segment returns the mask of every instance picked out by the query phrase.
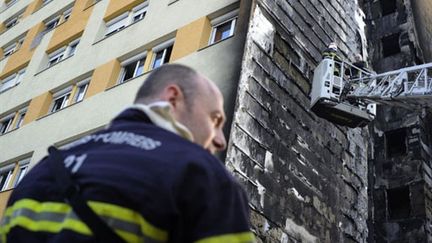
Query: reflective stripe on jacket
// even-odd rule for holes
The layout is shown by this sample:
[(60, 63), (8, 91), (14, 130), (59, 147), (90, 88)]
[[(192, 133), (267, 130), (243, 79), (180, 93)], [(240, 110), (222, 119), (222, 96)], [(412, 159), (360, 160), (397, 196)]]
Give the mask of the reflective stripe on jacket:
[[(87, 201), (90, 207), (121, 237), (128, 242), (188, 242), (211, 243), (215, 242), (238, 243), (254, 242), (254, 236), (250, 231), (248, 202), (245, 192), (225, 168), (221, 162), (199, 146), (173, 133), (151, 124), (145, 114), (140, 111), (130, 109), (125, 111), (113, 120), (109, 128), (78, 140), (61, 152), (65, 160), (65, 165), (72, 171), (74, 180), (80, 185), (80, 193)], [(75, 214), (58, 193), (54, 178), (47, 167), (50, 157), (46, 157), (33, 168), (22, 180), (12, 193), (0, 226), (0, 241), (13, 243), (72, 242), (97, 242), (89, 229)]]

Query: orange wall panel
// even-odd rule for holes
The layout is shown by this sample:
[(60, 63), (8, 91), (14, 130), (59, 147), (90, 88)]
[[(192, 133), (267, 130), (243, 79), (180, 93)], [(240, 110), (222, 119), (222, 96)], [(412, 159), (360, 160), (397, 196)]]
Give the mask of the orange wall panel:
[(19, 70), (26, 66), (30, 61), (32, 56), (35, 49), (31, 49), (31, 44), (35, 38), (40, 32), (44, 30), (45, 26), (43, 23), (40, 23), (35, 26), (29, 30), (25, 38), (24, 42), (19, 50), (10, 56), (7, 62), (3, 71), (0, 75), (0, 80)]
[(85, 98), (90, 97), (100, 92), (102, 92), (108, 88), (114, 86), (118, 80), (121, 69), (120, 61), (116, 60), (113, 60), (95, 69), (90, 82)]
[(32, 99), (30, 103), (26, 114), (23, 123), (23, 125), (27, 124), (47, 114), (52, 100), (52, 95), (49, 91), (45, 93), (36, 97)]
[(67, 21), (56, 28), (47, 49), (47, 54), (67, 44), (77, 38), (81, 36), (87, 24), (89, 19), (92, 12), (93, 7), (88, 8), (86, 7), (88, 3), (87, 0), (77, 0), (74, 6), (70, 17)]
[(207, 17), (203, 17), (181, 28), (177, 31), (175, 43), (173, 47), (173, 52), (170, 61), (174, 61), (180, 58), (192, 53), (203, 47), (207, 46), (211, 30), (211, 25), (210, 21)]
[(146, 1), (144, 0), (120, 0), (122, 1), (116, 0), (110, 0), (110, 2), (104, 17), (104, 21), (108, 21), (118, 16), (124, 12), (129, 10), (138, 5)]

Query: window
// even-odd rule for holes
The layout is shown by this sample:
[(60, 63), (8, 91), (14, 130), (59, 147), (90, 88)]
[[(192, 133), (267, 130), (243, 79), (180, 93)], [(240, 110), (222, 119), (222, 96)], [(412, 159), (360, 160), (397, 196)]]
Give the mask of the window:
[(53, 102), (50, 111), (50, 113), (53, 113), (66, 107), (67, 106), (69, 102), (69, 98), (71, 94), (71, 88), (66, 89), (68, 90), (60, 91), (62, 92), (54, 95), (53, 96)]
[(53, 0), (42, 0), (41, 8), (42, 7), (46, 5)]
[(387, 200), (388, 218), (391, 219), (400, 219), (409, 217), (410, 213), (410, 191), (408, 186), (393, 189), (389, 189), (385, 192), (387, 192)]
[(21, 81), (25, 72), (25, 70), (23, 69), (18, 72), (7, 77), (0, 83), (0, 93), (13, 87), (19, 84)]
[(147, 11), (147, 5), (144, 5), (142, 4), (136, 7), (132, 10), (132, 23), (138, 22), (140, 20), (144, 19), (145, 16)]
[(143, 53), (138, 56), (134, 57), (130, 60), (128, 60), (122, 63), (123, 68), (120, 76), (119, 83), (122, 83), (128, 80), (136, 77), (144, 73), (144, 65), (146, 58), (146, 53)]
[(12, 179), (15, 164), (9, 164), (11, 165), (4, 166), (0, 168), (0, 191), (3, 191), (9, 189), (10, 183)]
[(4, 25), (6, 29), (9, 29), (18, 24), (22, 16), (22, 13), (17, 16), (15, 16), (8, 20), (6, 20)]
[(404, 155), (407, 153), (407, 149), (406, 138), (407, 137), (406, 128), (403, 128), (394, 130), (386, 132), (385, 133), (385, 138), (386, 150), (387, 158), (390, 158)]
[(15, 115), (11, 114), (1, 120), (0, 121), (0, 135), (4, 134), (11, 130), (12, 124), (14, 117), (14, 116)]
[(62, 109), (68, 106), (68, 105), (82, 101), (84, 98), (89, 84), (90, 78), (87, 78), (58, 92), (53, 94), (53, 100), (50, 108), (50, 112), (48, 113), (53, 113)]
[(72, 42), (68, 44), (68, 45), (57, 50), (48, 55), (48, 67), (50, 67), (58, 63), (64, 59), (71, 56), (75, 54), (77, 46), (78, 46), (79, 42), (79, 40), (76, 40)]
[(15, 127), (13, 128), (17, 129), (21, 127), (23, 123), (27, 110), (25, 109), (20, 111), (19, 111), (17, 115), (17, 119), (15, 123)]
[(70, 18), (72, 11), (72, 7), (70, 7), (70, 8), (64, 11), (63, 14), (63, 21), (65, 22)]
[(17, 110), (1, 118), (0, 119), (0, 135), (4, 134), (15, 129), (17, 129), (22, 126), (24, 119), (26, 114), (27, 108), (22, 108), (24, 109)]
[(148, 1), (145, 2), (137, 6), (130, 11), (126, 12), (110, 21), (106, 23), (106, 27), (105, 36), (108, 36), (113, 34), (123, 29), (129, 25), (137, 22), (141, 20), (145, 17), (147, 10), (148, 5)]
[(154, 48), (153, 49), (154, 54), (152, 62), (152, 69), (158, 68), (159, 67), (164, 64), (169, 62), (171, 55), (174, 42), (174, 40), (170, 40)]
[(6, 6), (7, 8), (11, 6), (17, 2), (19, 0), (9, 0), (11, 1), (6, 1)]
[(383, 56), (386, 57), (394, 55), (400, 53), (401, 50), (399, 44), (399, 33), (384, 37), (381, 40), (382, 44)]
[(65, 53), (65, 48), (62, 48), (62, 49), (55, 52), (49, 55), (48, 67), (53, 66), (55, 64), (56, 64), (62, 60)]
[(396, 12), (397, 8), (396, 4), (396, 0), (380, 0), (380, 1), (382, 16), (388, 15), (393, 13)]
[(212, 27), (213, 25), (212, 30), (209, 42), (209, 44), (212, 44), (221, 41), (230, 37), (234, 35), (235, 28), (237, 19), (238, 10), (236, 10), (229, 13), (215, 19), (211, 21)]
[(126, 27), (127, 19), (127, 14), (124, 14), (107, 23), (106, 28), (106, 32), (105, 36), (108, 36), (113, 34), (117, 32)]
[(50, 20), (45, 23), (45, 32), (47, 32), (53, 29), (58, 25), (60, 18), (60, 16), (59, 16), (55, 17), (56, 18)]
[(15, 180), (13, 184), (13, 187), (16, 187), (17, 185), (22, 179), (26, 174), (28, 171), (30, 159), (28, 158), (29, 159), (25, 159), (19, 162), (18, 161), (19, 166)]
[(10, 56), (11, 55), (15, 52), (19, 50), (19, 49), (22, 45), (24, 41), (24, 37), (20, 37), (22, 38), (17, 39), (11, 43), (6, 46), (1, 49), (3, 49), (3, 53), (4, 57)]
[(22, 179), (28, 171), (30, 159), (29, 157), (18, 162), (13, 163), (0, 167), (0, 191), (2, 191), (10, 189), (15, 187)]
[(6, 57), (12, 55), (16, 50), (16, 43), (14, 43), (10, 45), (6, 47), (5, 47), (3, 51), (4, 51), (4, 57)]
[(89, 80), (85, 80), (87, 81), (79, 82), (81, 83), (77, 84), (77, 89), (74, 100), (75, 103), (83, 100), (89, 84)]

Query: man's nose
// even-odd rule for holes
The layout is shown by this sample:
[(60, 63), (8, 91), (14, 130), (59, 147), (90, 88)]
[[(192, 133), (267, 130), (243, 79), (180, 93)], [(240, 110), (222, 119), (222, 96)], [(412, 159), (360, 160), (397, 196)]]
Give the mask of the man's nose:
[(218, 130), (215, 137), (214, 138), (212, 142), (213, 142), (213, 146), (215, 147), (216, 151), (222, 151), (226, 149), (226, 140), (224, 135), (222, 131), (223, 130)]

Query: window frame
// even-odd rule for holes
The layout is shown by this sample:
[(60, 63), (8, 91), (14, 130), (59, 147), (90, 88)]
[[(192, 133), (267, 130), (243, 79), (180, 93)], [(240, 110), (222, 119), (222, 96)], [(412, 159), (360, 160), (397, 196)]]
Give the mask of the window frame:
[(11, 0), (7, 2), (5, 2), (6, 6), (6, 8), (8, 8), (15, 4), (15, 3), (19, 1), (17, 0)]
[[(210, 21), (211, 23), (212, 28), (208, 44), (211, 45), (219, 42), (234, 36), (235, 30), (236, 28), (239, 11), (240, 10), (236, 9), (223, 15), (216, 18)], [(230, 29), (230, 33), (228, 37), (221, 39), (216, 41), (215, 39), (217, 31), (217, 28), (229, 22), (231, 22)]]
[[(22, 80), (23, 76), (25, 73), (25, 68), (7, 77), (0, 82), (0, 93), (4, 92), (18, 85)], [(3, 88), (6, 82), (12, 82), (12, 85), (9, 86), (5, 88)]]
[[(12, 130), (14, 118), (15, 118), (15, 114), (14, 113), (10, 113), (12, 114), (7, 115), (0, 119), (0, 136), (7, 133)], [(8, 121), (8, 123), (5, 127), (4, 125), (5, 121)]]
[(63, 22), (65, 22), (70, 18), (73, 8), (73, 6), (71, 6), (71, 7), (63, 11), (62, 15), (63, 17)]
[[(145, 2), (133, 8), (131, 12), (131, 23), (129, 24), (132, 24), (144, 19), (147, 13), (148, 9), (148, 1)], [(137, 21), (135, 18), (136, 16), (140, 16), (141, 15), (143, 16), (138, 19)]]
[(15, 118), (16, 116), (16, 120), (14, 126), (13, 130), (14, 129), (17, 129), (23, 126), (22, 125), (22, 124), (25, 118), (25, 116), (27, 113), (27, 108), (25, 108), (20, 110), (19, 110), (16, 115)]
[[(59, 49), (48, 55), (48, 67), (51, 67), (60, 62), (63, 60), (65, 55), (66, 47), (63, 47)], [(55, 61), (55, 62), (52, 61), (56, 60)]]
[[(66, 88), (57, 92), (52, 95), (52, 100), (49, 111), (49, 114), (57, 112), (69, 106), (70, 100), (71, 98), (72, 86), (70, 86)], [(55, 108), (55, 104), (58, 102), (56, 101), (62, 98), (64, 98), (61, 104), (59, 109), (53, 110)]]
[[(19, 14), (10, 18), (4, 22), (4, 25), (7, 31), (8, 30), (10, 29), (19, 23), (21, 21), (19, 21), (22, 16), (22, 13)], [(10, 24), (9, 28), (8, 25), (12, 22), (13, 22), (11, 26)]]
[[(51, 67), (72, 56), (76, 53), (77, 46), (79, 45), (80, 39), (81, 38), (79, 38), (72, 41), (69, 44), (58, 49), (49, 54), (48, 55), (48, 63), (47, 68)], [(54, 62), (52, 62), (52, 61), (57, 58), (58, 59)], [(75, 44), (75, 48), (73, 49), (72, 48)]]
[[(56, 28), (58, 25), (60, 21), (60, 16), (56, 16), (50, 19), (45, 22), (44, 21), (45, 27), (45, 32), (48, 32)], [(54, 23), (55, 21), (55, 23), (52, 27), (48, 28), (49, 25), (53, 23)]]
[(10, 164), (6, 165), (0, 167), (0, 183), (3, 181), (4, 176), (6, 176), (5, 180), (3, 185), (0, 184), (1, 187), (0, 190), (0, 192), (7, 191), (5, 190), (11, 189), (10, 185), (14, 172), (15, 167), (15, 163)]
[(3, 56), (6, 57), (10, 56), (11, 55), (16, 51), (17, 43), (15, 42), (3, 48)]
[[(105, 23), (105, 31), (104, 36), (107, 37), (112, 35), (131, 25), (140, 21), (144, 19), (147, 13), (148, 9), (149, 2), (148, 0), (136, 6), (130, 10), (125, 12), (109, 21)], [(116, 24), (121, 21), (122, 21), (122, 25), (114, 30), (108, 31), (110, 27)], [(143, 13), (143, 16), (136, 20), (135, 19), (136, 16), (142, 15)]]
[[(169, 60), (164, 60), (166, 59), (166, 55), (168, 48), (174, 48), (173, 47), (175, 42), (175, 38), (173, 38), (158, 45), (153, 48), (152, 49), (153, 55), (151, 63), (151, 68), (152, 70), (157, 68), (167, 63), (169, 63)], [(163, 51), (162, 56), (162, 62), (159, 66), (155, 67), (155, 66), (157, 55), (159, 52)], [(169, 58), (170, 60), (172, 53), (172, 49), (171, 50), (171, 54)]]
[[(119, 31), (123, 29), (127, 26), (127, 23), (128, 13), (125, 13), (107, 22), (105, 26), (106, 26), (105, 35), (107, 37), (114, 34)], [(122, 21), (122, 25), (120, 27), (113, 29), (110, 31), (107, 30), (111, 29), (109, 28), (117, 24)]]
[[(89, 86), (90, 80), (90, 78), (88, 78), (84, 80), (77, 83), (76, 86), (76, 91), (73, 98), (73, 102), (76, 103), (81, 102), (84, 98)], [(83, 87), (84, 85), (84, 89), (83, 93), (82, 98), (78, 100), (80, 94), (79, 92), (81, 87)]]
[[(16, 173), (12, 187), (13, 188), (15, 188), (25, 175), (28, 173), (29, 169), (30, 162), (31, 158), (27, 158), (18, 162), (19, 168), (18, 166), (18, 170)], [(23, 173), (21, 172), (24, 171)]]
[[(145, 69), (145, 64), (147, 57), (147, 51), (144, 52), (126, 60), (121, 63), (121, 67), (122, 67), (120, 75), (117, 83), (120, 84), (126, 82), (139, 76), (145, 73), (144, 67)], [(132, 77), (128, 79), (124, 79), (126, 75), (126, 67), (134, 63), (135, 63), (135, 65)], [(137, 74), (137, 72), (141, 62), (142, 62), (143, 68), (143, 72), (139, 74)]]

